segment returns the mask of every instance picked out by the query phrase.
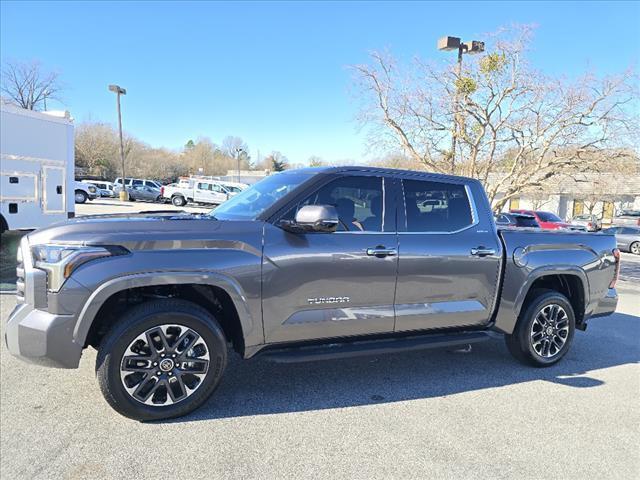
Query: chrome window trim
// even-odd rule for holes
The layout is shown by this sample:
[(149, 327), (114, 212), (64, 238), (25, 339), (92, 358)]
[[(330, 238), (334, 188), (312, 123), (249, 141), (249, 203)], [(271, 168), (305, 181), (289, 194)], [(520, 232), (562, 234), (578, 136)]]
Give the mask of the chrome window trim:
[[(466, 193), (471, 212), (472, 219), (472, 223), (462, 228), (452, 231), (415, 232), (403, 231), (398, 231), (397, 234), (420, 235), (432, 235), (455, 234), (465, 231), (478, 225), (479, 221), (476, 204), (469, 185), (464, 183), (465, 194)], [(405, 212), (404, 218), (405, 222), (405, 230), (407, 227), (406, 200), (404, 186), (404, 179), (401, 179), (402, 195), (402, 199)], [(436, 180), (416, 180), (435, 183), (443, 183), (447, 184), (460, 185), (459, 183)]]

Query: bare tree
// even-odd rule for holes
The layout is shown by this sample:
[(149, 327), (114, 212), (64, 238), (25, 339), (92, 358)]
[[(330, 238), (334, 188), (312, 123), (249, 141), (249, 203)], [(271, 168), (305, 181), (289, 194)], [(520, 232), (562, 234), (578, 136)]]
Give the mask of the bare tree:
[(246, 142), (243, 141), (242, 138), (234, 136), (228, 136), (223, 139), (221, 149), (223, 153), (232, 158), (236, 158), (237, 153), (238, 155), (238, 150), (240, 150), (248, 153), (249, 148)]
[(288, 161), (287, 157), (278, 151), (274, 151), (265, 158), (263, 164), (269, 169), (276, 172), (284, 171), (285, 169), (289, 168)]
[[(371, 143), (395, 149), (401, 148), (404, 154), (430, 171), (467, 175), (481, 180), (496, 211), (501, 209), (510, 199), (540, 188), (552, 177), (605, 169), (608, 163), (637, 150), (638, 117), (636, 76), (630, 71), (617, 76), (600, 79), (588, 74), (574, 81), (549, 77), (531, 68), (526, 61), (527, 46), (531, 40), (531, 28), (525, 26), (503, 31), (492, 37), (486, 55), (465, 58), (465, 66), (459, 75), (452, 65), (443, 68), (417, 60), (410, 71), (403, 71), (390, 55), (372, 53), (372, 64), (354, 67), (365, 100), (361, 119), (371, 126)], [(456, 153), (450, 151), (452, 134), (456, 136)], [(453, 128), (455, 111), (459, 113), (458, 128)]]
[(30, 110), (39, 110), (43, 107), (46, 107), (46, 101), (49, 99), (59, 100), (58, 94), (61, 90), (57, 72), (46, 72), (38, 62), (25, 63), (23, 62), (14, 62), (6, 61), (2, 69), (2, 80), (0, 89), (9, 101), (23, 108)]
[(325, 165), (326, 164), (322, 158), (316, 155), (313, 155), (310, 157), (308, 162), (310, 167), (320, 167)]

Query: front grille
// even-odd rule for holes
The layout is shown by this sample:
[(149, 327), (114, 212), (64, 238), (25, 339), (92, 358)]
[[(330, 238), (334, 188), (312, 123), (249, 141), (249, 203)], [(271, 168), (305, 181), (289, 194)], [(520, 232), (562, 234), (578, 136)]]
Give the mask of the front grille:
[(25, 278), (24, 263), (22, 255), (22, 247), (19, 247), (17, 252), (16, 283), (16, 295), (18, 303), (23, 303), (25, 300)]

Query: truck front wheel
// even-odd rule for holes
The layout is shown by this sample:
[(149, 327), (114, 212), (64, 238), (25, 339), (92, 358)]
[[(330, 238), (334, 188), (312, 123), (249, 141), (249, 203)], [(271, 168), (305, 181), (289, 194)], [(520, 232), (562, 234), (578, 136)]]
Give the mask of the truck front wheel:
[(74, 196), (75, 203), (83, 204), (87, 201), (89, 197), (88, 196), (84, 191), (80, 190), (76, 190)]
[(554, 291), (541, 289), (533, 292), (529, 295), (528, 303), (524, 306), (513, 333), (505, 336), (506, 344), (511, 354), (517, 359), (523, 363), (537, 367), (547, 367), (559, 362), (569, 349), (575, 332), (575, 315), (572, 307), (566, 296)]
[(108, 403), (120, 414), (133, 419), (144, 421), (172, 418), (187, 414), (203, 404), (219, 384), (227, 362), (227, 344), (223, 331), (214, 317), (205, 309), (188, 301), (169, 299), (161, 299), (138, 305), (127, 311), (102, 339), (96, 363), (97, 377), (103, 394)]

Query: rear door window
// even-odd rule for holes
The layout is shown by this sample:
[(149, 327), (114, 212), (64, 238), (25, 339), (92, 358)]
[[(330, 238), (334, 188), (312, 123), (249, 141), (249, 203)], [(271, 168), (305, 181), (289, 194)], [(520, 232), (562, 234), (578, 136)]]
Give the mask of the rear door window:
[(406, 228), (408, 232), (454, 232), (465, 228), (473, 224), (473, 217), (470, 202), (464, 185), (451, 183), (416, 180), (403, 180), (403, 186), (405, 202), (406, 222)]

